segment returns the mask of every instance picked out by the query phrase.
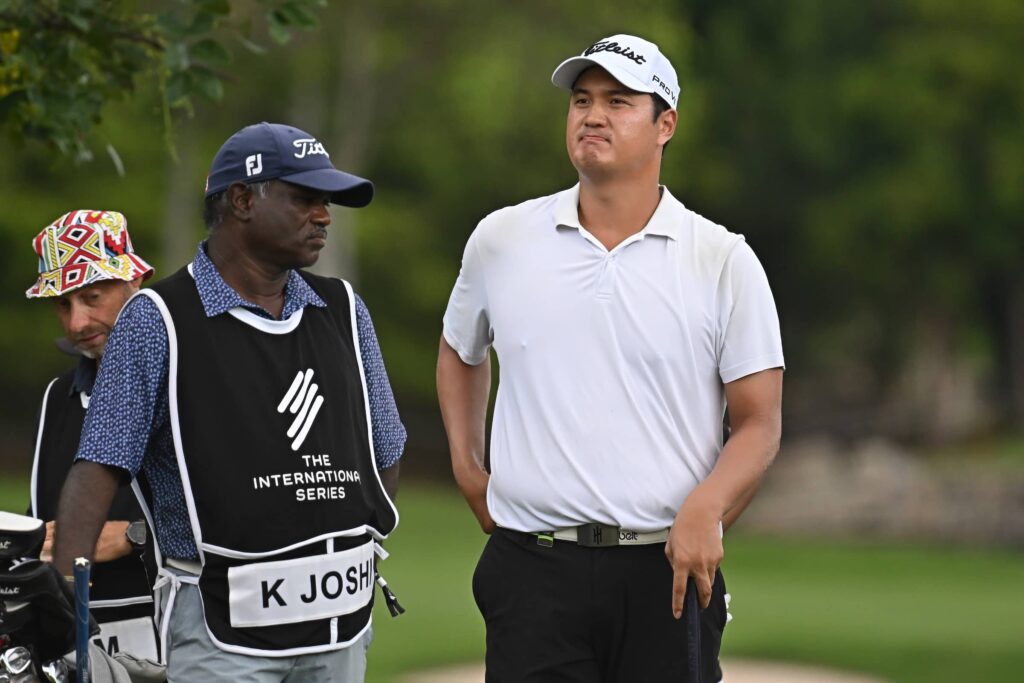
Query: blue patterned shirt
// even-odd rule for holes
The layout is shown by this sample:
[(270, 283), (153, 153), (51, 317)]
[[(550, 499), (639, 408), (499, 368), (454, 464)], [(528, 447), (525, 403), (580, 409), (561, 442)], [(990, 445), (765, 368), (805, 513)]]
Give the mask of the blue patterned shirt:
[[(91, 396), (77, 458), (123, 469), (135, 476), (141, 469), (152, 489), (154, 523), (161, 552), (166, 556), (190, 560), (198, 558), (175, 454), (169, 418), (168, 387), (168, 339), (165, 324), (155, 304), (146, 296), (137, 296), (126, 305), (110, 335)], [(407, 434), (399, 416), (369, 312), (358, 294), (356, 298), (356, 319), (369, 402), (377, 469), (386, 469), (397, 463), (404, 449)], [(198, 292), (207, 317), (213, 317), (239, 306), (272, 320), (273, 316), (261, 307), (245, 300), (225, 282), (204, 250), (205, 243), (199, 246), (192, 266)], [(282, 320), (305, 306), (327, 307), (325, 303), (296, 271), (291, 271), (285, 288)]]

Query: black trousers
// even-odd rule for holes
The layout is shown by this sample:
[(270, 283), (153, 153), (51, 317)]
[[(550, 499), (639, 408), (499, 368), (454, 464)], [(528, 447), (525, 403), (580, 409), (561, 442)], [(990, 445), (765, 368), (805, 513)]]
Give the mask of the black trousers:
[(589, 548), (559, 540), (551, 547), (539, 546), (534, 535), (497, 529), (486, 544), (473, 577), (473, 593), (486, 625), (486, 683), (718, 683), (723, 678), (717, 657), (726, 620), (725, 587), (721, 572), (716, 573), (711, 604), (701, 612), (701, 680), (687, 680), (687, 639), (685, 617), (677, 621), (671, 613), (672, 572), (662, 544), (600, 548)]

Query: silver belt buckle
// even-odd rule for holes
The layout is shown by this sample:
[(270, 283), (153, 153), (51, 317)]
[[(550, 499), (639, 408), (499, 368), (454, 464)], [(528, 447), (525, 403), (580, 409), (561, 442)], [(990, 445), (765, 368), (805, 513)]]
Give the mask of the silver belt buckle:
[(619, 545), (619, 528), (614, 526), (597, 523), (589, 523), (577, 527), (577, 541), (578, 545), (586, 547), (610, 547)]

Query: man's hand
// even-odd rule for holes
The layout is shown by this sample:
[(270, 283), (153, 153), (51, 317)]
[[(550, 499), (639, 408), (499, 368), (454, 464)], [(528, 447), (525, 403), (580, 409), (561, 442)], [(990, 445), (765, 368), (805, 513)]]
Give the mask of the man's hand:
[[(130, 555), (132, 547), (126, 536), (126, 531), (129, 525), (129, 521), (109, 521), (104, 524), (94, 550), (94, 561), (98, 563), (109, 562)], [(56, 525), (54, 521), (46, 522), (46, 536), (41, 554), (41, 559), (48, 561), (52, 558), (52, 549)]]
[(673, 569), (672, 611), (675, 618), (679, 619), (682, 615), (688, 579), (695, 581), (701, 608), (707, 608), (710, 602), (715, 574), (724, 556), (724, 551), (719, 523), (721, 519), (712, 506), (704, 503), (695, 495), (691, 494), (675, 517), (665, 549), (666, 555)]
[(45, 525), (46, 533), (43, 546), (40, 555), (41, 560), (49, 562), (52, 560), (52, 548), (55, 535), (55, 521), (48, 521)]
[(483, 531), (488, 535), (496, 529), (496, 525), (489, 513), (486, 500), (486, 494), (489, 481), (489, 476), (487, 472), (479, 468), (469, 467), (461, 475), (456, 473), (456, 480), (474, 515), (477, 519)]
[(126, 535), (126, 531), (129, 525), (129, 521), (107, 521), (104, 526), (95, 547), (94, 561), (98, 563), (107, 562), (122, 558), (130, 554), (133, 548)]

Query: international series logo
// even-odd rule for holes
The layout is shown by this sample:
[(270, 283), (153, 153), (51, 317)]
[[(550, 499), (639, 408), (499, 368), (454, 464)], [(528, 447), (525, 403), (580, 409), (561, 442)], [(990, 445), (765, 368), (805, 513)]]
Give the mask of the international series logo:
[(290, 387), (277, 407), (277, 412), (283, 414), (286, 410), (296, 416), (286, 433), (288, 438), (293, 438), (291, 446), (292, 451), (298, 451), (308, 434), (324, 402), (324, 397), (318, 394), (318, 385), (311, 382), (314, 372), (312, 368), (297, 373)]

